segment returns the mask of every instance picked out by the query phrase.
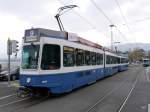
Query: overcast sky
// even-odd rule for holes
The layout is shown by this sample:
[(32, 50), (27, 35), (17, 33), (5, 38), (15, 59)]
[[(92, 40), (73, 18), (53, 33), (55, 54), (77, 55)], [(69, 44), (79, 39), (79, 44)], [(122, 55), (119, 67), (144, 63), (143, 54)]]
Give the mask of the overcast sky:
[[(69, 5), (73, 4), (78, 5), (78, 7), (68, 12), (61, 16), (62, 21), (64, 25), (66, 31), (76, 33), (81, 36), (87, 39), (105, 46), (110, 46), (110, 29), (109, 25), (113, 23), (117, 28), (113, 28), (114, 42), (122, 42), (119, 44), (140, 42), (145, 43), (150, 43), (150, 0), (0, 0), (0, 52), (1, 56), (0, 58), (6, 56), (6, 44), (8, 37), (18, 40), (21, 44), (21, 40), (24, 34), (24, 30), (33, 27), (38, 27), (51, 29), (55, 30), (59, 30), (56, 19), (54, 17), (57, 12), (58, 8), (64, 5)], [(112, 23), (108, 20), (109, 18)], [(122, 32), (123, 33), (119, 33), (119, 31)]]

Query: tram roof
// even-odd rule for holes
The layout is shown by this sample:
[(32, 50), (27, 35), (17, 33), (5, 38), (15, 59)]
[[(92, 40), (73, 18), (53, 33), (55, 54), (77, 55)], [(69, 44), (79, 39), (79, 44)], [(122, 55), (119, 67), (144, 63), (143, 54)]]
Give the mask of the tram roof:
[(71, 33), (64, 31), (58, 31), (42, 28), (33, 28), (25, 30), (25, 32), (24, 36), (27, 37), (39, 37), (37, 38), (46, 37), (55, 38), (68, 40), (70, 41), (77, 42), (81, 44), (97, 48), (101, 49), (105, 49), (103, 50), (110, 52), (115, 53), (115, 52), (98, 44), (82, 38), (77, 35), (78, 34)]

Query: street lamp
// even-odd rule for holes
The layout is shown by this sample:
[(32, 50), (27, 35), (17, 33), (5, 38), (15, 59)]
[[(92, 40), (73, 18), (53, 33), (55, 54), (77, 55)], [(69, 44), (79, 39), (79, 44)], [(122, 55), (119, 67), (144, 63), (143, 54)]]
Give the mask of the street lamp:
[[(115, 50), (117, 54), (118, 51), (117, 46), (115, 46)], [(118, 44), (122, 42), (114, 42), (114, 44)]]
[(79, 6), (75, 5), (67, 5), (69, 6), (64, 6), (59, 8), (58, 11), (58, 12), (55, 16), (56, 19), (58, 23), (60, 30), (60, 31), (64, 31), (64, 28), (60, 18), (60, 16), (72, 9)]
[(111, 50), (113, 50), (113, 30), (112, 30), (114, 26), (115, 28), (115, 25), (111, 24), (113, 25), (109, 25), (109, 26), (111, 29)]

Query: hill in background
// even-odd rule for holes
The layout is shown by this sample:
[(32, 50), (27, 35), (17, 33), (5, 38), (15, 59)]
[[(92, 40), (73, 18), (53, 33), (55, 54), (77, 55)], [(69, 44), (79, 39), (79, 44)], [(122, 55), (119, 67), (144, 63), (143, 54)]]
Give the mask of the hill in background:
[(137, 48), (142, 49), (146, 51), (150, 51), (150, 43), (135, 43), (137, 44), (133, 43), (127, 43), (129, 44), (125, 44), (117, 45), (117, 49), (124, 52), (125, 51), (130, 51), (134, 49), (135, 48)]

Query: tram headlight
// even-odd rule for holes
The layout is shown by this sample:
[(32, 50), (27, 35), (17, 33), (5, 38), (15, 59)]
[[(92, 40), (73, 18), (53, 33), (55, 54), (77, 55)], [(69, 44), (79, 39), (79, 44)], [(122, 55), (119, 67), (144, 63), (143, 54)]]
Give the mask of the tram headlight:
[(31, 78), (27, 78), (26, 82), (29, 83), (31, 82)]

